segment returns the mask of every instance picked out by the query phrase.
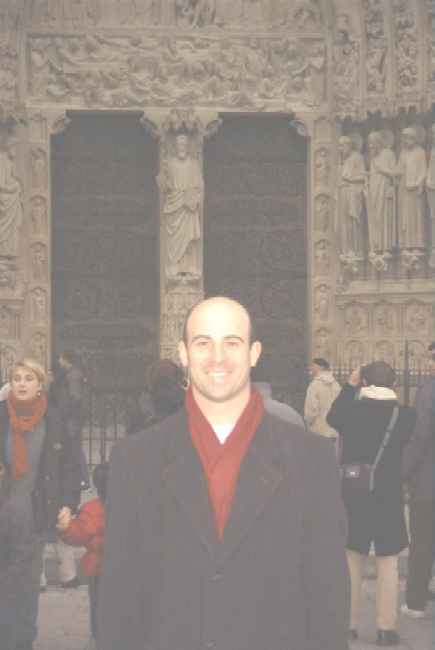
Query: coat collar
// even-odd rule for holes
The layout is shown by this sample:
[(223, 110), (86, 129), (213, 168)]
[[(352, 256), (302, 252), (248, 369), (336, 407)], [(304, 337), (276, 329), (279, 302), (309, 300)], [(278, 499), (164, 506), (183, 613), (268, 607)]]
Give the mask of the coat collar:
[(223, 539), (219, 540), (215, 525), (213, 510), (209, 500), (207, 481), (201, 463), (193, 446), (188, 429), (186, 417), (183, 416), (182, 425), (177, 432), (177, 441), (173, 449), (174, 459), (167, 467), (165, 473), (166, 483), (180, 504), (200, 538), (217, 563), (221, 564), (230, 554), (234, 552), (257, 518), (266, 506), (283, 478), (283, 472), (274, 460), (277, 452), (269, 427), (270, 417), (266, 414), (259, 426), (241, 466), (233, 506), (225, 530)]

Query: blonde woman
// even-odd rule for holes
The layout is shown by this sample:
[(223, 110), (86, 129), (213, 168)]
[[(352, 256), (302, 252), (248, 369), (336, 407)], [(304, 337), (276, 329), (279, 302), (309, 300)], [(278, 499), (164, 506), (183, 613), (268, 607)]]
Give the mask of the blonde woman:
[(36, 360), (26, 358), (14, 364), (9, 378), (11, 389), (7, 399), (0, 403), (0, 462), (5, 472), (6, 496), (1, 507), (3, 521), (7, 519), (9, 529), (14, 531), (14, 542), (7, 551), (7, 558), (0, 572), (0, 633), (6, 650), (32, 650), (37, 633), (36, 625), (44, 543), (49, 539), (50, 532), (55, 533), (58, 514), (64, 508), (75, 509), (80, 495), (80, 473), (78, 462), (71, 450), (71, 443), (58, 411), (48, 403), (45, 370)]

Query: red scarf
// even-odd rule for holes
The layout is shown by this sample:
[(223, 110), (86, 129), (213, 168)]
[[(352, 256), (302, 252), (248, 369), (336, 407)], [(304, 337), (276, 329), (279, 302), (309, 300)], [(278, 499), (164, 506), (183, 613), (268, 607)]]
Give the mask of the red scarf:
[(218, 535), (222, 539), (224, 532), (225, 526), (230, 513), (234, 497), (241, 464), (265, 411), (263, 401), (258, 391), (252, 387), (249, 401), (224, 444), (220, 443), (212, 427), (196, 403), (191, 387), (186, 393), (186, 407), (188, 415), (188, 422), (192, 440), (203, 466), (208, 483), (209, 496), (213, 507)]
[(32, 400), (26, 401), (22, 401), (18, 400), (10, 393), (7, 400), (7, 404), (11, 433), (12, 449), (11, 460), (12, 478), (16, 480), (27, 474), (30, 468), (28, 461), (27, 450), (27, 444), (23, 433), (31, 431), (36, 427), (45, 414), (47, 407), (47, 395), (44, 393)]

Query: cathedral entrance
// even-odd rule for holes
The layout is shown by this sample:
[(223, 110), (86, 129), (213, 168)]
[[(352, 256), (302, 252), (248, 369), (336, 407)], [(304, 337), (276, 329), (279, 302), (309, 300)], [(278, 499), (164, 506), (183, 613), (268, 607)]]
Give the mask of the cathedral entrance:
[(307, 143), (289, 125), (289, 119), (282, 116), (226, 116), (216, 134), (206, 143), (204, 155), (205, 196), (204, 273), (206, 295), (230, 295), (245, 304), (253, 315), (258, 335), (263, 344), (263, 354), (253, 379), (271, 382), (276, 397), (300, 409), (303, 403), (307, 346), (307, 316), (306, 203)]
[(157, 174), (157, 144), (140, 124), (138, 116), (75, 114), (65, 132), (55, 137), (52, 144), (52, 287), (52, 333), (54, 354), (63, 348), (76, 350), (82, 362), (90, 385), (96, 389), (127, 390), (143, 387), (146, 368), (158, 355), (159, 318), (158, 237), (158, 196), (155, 178)]

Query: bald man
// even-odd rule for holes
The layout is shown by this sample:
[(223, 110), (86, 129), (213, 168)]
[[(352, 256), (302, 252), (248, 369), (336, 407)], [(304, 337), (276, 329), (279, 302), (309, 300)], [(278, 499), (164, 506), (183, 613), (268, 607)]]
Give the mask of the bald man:
[(223, 296), (202, 301), (189, 314), (178, 353), (190, 379), (184, 410), (137, 436), (118, 444), (112, 455), (107, 507), (108, 523), (101, 589), (98, 650), (343, 650), (347, 649), (349, 584), (345, 556), (346, 527), (334, 454), (326, 441), (266, 412), (260, 393), (251, 385), (250, 372), (261, 356), (261, 343), (255, 339), (249, 314), (242, 305)]

